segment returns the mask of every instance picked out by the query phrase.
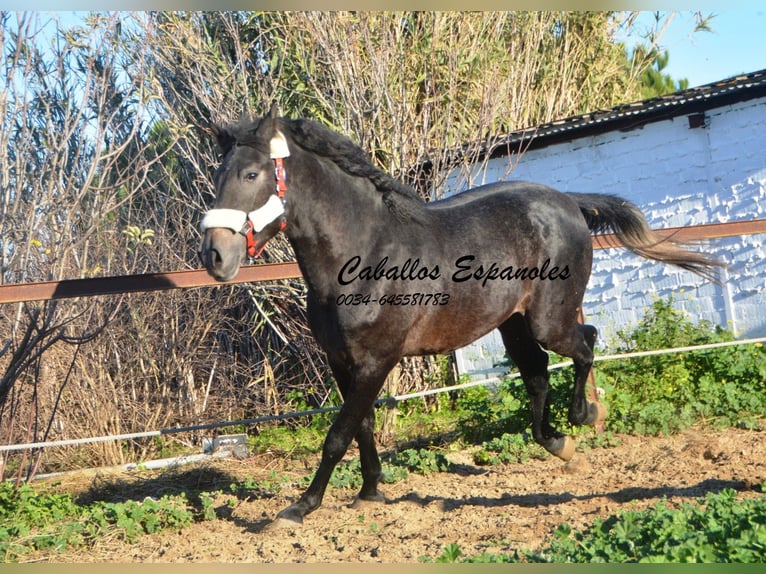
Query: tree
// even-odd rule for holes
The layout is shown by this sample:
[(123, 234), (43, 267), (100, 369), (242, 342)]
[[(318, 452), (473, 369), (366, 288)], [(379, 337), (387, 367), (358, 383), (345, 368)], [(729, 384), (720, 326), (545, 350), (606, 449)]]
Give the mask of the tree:
[[(149, 120), (141, 110), (142, 84), (134, 79), (146, 70), (140, 52), (130, 54), (119, 49), (123, 33), (118, 16), (90, 16), (86, 26), (62, 31), (45, 14), (25, 13), (0, 15), (1, 64), (5, 73), (0, 88), (0, 145), (5, 153), (0, 154), (0, 281), (17, 283), (88, 276), (120, 271), (130, 265), (131, 254), (124, 250), (119, 225), (119, 211), (146, 183), (146, 176), (161, 156), (150, 153), (143, 141), (143, 131)], [(123, 300), (94, 299), (86, 301), (28, 303), (1, 307), (0, 356), (0, 436), (7, 443), (41, 440), (55, 433), (67, 389), (74, 379), (82, 380), (77, 367), (86, 352), (85, 346), (101, 334), (120, 309)], [(27, 471), (34, 473), (42, 454), (39, 450)], [(1, 473), (9, 459), (2, 457)], [(24, 465), (16, 466), (20, 476)]]
[[(628, 67), (637, 70), (639, 74), (638, 78), (641, 99), (648, 99), (674, 92), (687, 89), (690, 85), (686, 78), (675, 80), (669, 74), (663, 73), (667, 66), (670, 58), (669, 52), (662, 47), (662, 39), (665, 33), (675, 18), (676, 13), (654, 12), (648, 29), (638, 31), (635, 35), (642, 40), (631, 50), (626, 49), (625, 61)], [(691, 33), (708, 32), (712, 31), (711, 23), (715, 17), (711, 14), (706, 15), (701, 12), (694, 12), (694, 26)], [(639, 13), (631, 13), (626, 22), (628, 28), (633, 28)]]
[(663, 52), (659, 52), (654, 49), (647, 50), (644, 46), (639, 46), (634, 50), (633, 57), (635, 58), (648, 59), (652, 61), (652, 65), (646, 68), (640, 77), (641, 89), (641, 99), (649, 99), (689, 88), (689, 81), (685, 77), (675, 81), (669, 74), (663, 73), (668, 64), (670, 56), (667, 50)]
[[(4, 78), (0, 80), (0, 144), (5, 152), (0, 159), (0, 282), (15, 282), (195, 267), (199, 219), (212, 200), (211, 176), (219, 161), (208, 124), (264, 114), (275, 100), (287, 116), (309, 116), (350, 136), (384, 169), (411, 183), (427, 200), (441, 196), (447, 185), (461, 187), (481, 182), (480, 161), (507, 132), (639, 98), (648, 58), (628, 59), (623, 45), (615, 41), (619, 27), (630, 26), (630, 15), (613, 12), (160, 12), (91, 14), (81, 25), (57, 29), (47, 45), (45, 15), (1, 15)], [(326, 403), (334, 391), (322, 355), (306, 327), (302, 281), (276, 283), (3, 307), (0, 335), (0, 438), (6, 442), (112, 433), (291, 409), (296, 391), (310, 406)], [(135, 440), (123, 448), (105, 444), (86, 450), (90, 463), (113, 463), (144, 456), (153, 444)], [(403, 362), (399, 387), (388, 387), (391, 393), (420, 389), (440, 368), (428, 360)], [(266, 260), (294, 258), (286, 239), (270, 242)], [(447, 171), (460, 169), (460, 181), (445, 181)]]

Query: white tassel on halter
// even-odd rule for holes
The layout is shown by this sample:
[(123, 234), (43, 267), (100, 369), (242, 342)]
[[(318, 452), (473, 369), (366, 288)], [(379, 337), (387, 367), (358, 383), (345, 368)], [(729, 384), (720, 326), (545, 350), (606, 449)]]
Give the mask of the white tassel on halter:
[(283, 158), (288, 157), (290, 153), (286, 139), (284, 135), (281, 131), (277, 130), (270, 142), (270, 155), (271, 159)]

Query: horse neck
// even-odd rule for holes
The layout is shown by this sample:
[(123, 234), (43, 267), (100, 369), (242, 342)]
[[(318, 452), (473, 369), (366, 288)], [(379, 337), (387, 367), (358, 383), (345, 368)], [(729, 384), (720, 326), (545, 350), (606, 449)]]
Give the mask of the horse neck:
[(327, 273), (335, 277), (342, 264), (354, 255), (364, 255), (370, 243), (380, 236), (390, 223), (391, 215), (380, 200), (379, 194), (369, 180), (347, 174), (328, 160), (303, 152), (293, 154), (293, 169), (288, 173), (287, 214), (288, 223), (286, 231), (304, 275)]

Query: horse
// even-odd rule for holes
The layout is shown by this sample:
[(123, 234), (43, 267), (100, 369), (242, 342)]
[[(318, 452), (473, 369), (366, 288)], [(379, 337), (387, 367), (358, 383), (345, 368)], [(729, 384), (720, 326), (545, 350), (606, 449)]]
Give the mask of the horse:
[(322, 349), (344, 402), (325, 438), (320, 462), (312, 482), (296, 501), (277, 513), (277, 521), (299, 523), (321, 504), (332, 471), (354, 439), (358, 444), (363, 482), (356, 500), (385, 501), (379, 489), (381, 465), (373, 434), (375, 421), (374, 404), (389, 372), (403, 357), (449, 353), (498, 328), (510, 359), (517, 366), (531, 402), (533, 439), (562, 461), (572, 458), (574, 439), (558, 431), (549, 420), (548, 350), (573, 359), (575, 380), (567, 418), (572, 425), (594, 424), (606, 415), (602, 407), (585, 398), (585, 384), (593, 362), (597, 328), (577, 320), (592, 267), (592, 233), (613, 232), (627, 249), (646, 258), (679, 266), (713, 281), (716, 259), (654, 233), (637, 206), (613, 194), (563, 193), (540, 184), (514, 181), (487, 184), (437, 201), (425, 202), (414, 189), (374, 166), (366, 153), (350, 139), (310, 119), (279, 117), (276, 106), (262, 118), (209, 127), (222, 152), (222, 160), (213, 177), (215, 203), (202, 217), (199, 256), (208, 273), (221, 282), (234, 278), (247, 257), (257, 256), (276, 233), (285, 233), (307, 286), (307, 318), (314, 337)]

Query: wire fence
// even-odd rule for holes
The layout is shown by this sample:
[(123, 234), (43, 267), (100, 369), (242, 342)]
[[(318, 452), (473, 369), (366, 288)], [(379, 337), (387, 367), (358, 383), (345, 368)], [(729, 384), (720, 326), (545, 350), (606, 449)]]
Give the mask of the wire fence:
[[(208, 423), (140, 432), (73, 439), (17, 444), (0, 446), (0, 453), (14, 451), (80, 445), (100, 442), (139, 439), (203, 430), (210, 430), (233, 426), (242, 426), (334, 412), (340, 410), (342, 406), (329, 406), (308, 410), (221, 422)], [(761, 337), (691, 346), (617, 354), (597, 355), (593, 362), (620, 360), (665, 354), (702, 351), (717, 348), (766, 343), (766, 337)], [(378, 406), (382, 405), (390, 407), (404, 401), (475, 387), (496, 384), (499, 379), (493, 378), (473, 381), (406, 394), (380, 398), (374, 403)], [(573, 365), (570, 360), (548, 366), (549, 371)], [(521, 377), (517, 371), (506, 376), (511, 379)]]

